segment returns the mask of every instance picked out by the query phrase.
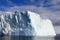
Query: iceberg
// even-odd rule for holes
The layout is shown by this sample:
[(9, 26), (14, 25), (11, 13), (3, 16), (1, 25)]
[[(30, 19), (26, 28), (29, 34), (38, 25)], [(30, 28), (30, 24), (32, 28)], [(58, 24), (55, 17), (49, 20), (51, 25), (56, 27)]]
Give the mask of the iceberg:
[[(40, 15), (36, 13), (29, 11), (25, 11), (19, 12), (21, 11), (15, 11), (15, 13), (13, 14), (9, 14), (1, 15), (0, 18), (2, 21), (0, 21), (0, 34), (2, 30), (3, 34), (15, 35), (28, 36), (55, 36), (56, 35), (53, 24), (52, 23), (50, 19), (42, 19), (42, 17), (40, 17)], [(4, 27), (4, 30), (1, 29)], [(1, 27), (1, 25), (2, 25), (2, 26)]]

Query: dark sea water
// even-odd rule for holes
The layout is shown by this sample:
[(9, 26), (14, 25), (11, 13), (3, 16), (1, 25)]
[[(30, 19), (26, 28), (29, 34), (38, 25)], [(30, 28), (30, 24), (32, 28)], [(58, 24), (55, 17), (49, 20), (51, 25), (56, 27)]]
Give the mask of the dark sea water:
[(0, 37), (0, 40), (60, 40), (56, 38), (58, 37), (46, 37), (34, 36), (2, 36), (4, 37)]

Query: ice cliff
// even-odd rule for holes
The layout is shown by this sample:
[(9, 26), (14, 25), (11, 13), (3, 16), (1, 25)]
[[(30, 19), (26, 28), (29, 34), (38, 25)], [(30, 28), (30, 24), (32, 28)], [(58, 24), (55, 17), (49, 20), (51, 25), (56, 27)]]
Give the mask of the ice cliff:
[(56, 35), (55, 32), (53, 25), (51, 21), (52, 20), (46, 19), (42, 19), (39, 14), (29, 11), (22, 11), (24, 12), (15, 11), (15, 13), (13, 14), (5, 14), (0, 16), (0, 33), (3, 32), (1, 33), (8, 34), (9, 32), (9, 35), (17, 35), (30, 36), (50, 36), (48, 35), (53, 36), (51, 35), (55, 36)]

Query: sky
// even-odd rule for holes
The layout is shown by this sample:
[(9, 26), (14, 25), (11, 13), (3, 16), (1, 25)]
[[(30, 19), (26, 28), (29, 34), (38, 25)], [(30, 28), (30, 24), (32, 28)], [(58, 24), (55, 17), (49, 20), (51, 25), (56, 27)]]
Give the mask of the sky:
[(13, 6), (17, 6), (26, 5), (30, 5), (41, 6), (41, 5), (39, 4), (43, 2), (44, 6), (51, 6), (51, 3), (47, 3), (50, 1), (46, 0), (0, 0), (0, 6), (10, 7)]
[(54, 23), (58, 25), (60, 25), (60, 17), (59, 19), (60, 15), (60, 0), (0, 0), (0, 13), (3, 14), (8, 13), (12, 13), (17, 10), (28, 10), (33, 11), (39, 14), (44, 18), (48, 18), (52, 20), (53, 22)]
[[(46, 8), (52, 7), (56, 5), (56, 6), (59, 5), (60, 5), (60, 1), (58, 0), (0, 0), (0, 11), (5, 11), (7, 9), (4, 9), (4, 7), (9, 8), (9, 7), (22, 6), (27, 6), (25, 5), (29, 6), (33, 6), (31, 5), (38, 7), (48, 7)], [(59, 8), (58, 10), (60, 10)]]

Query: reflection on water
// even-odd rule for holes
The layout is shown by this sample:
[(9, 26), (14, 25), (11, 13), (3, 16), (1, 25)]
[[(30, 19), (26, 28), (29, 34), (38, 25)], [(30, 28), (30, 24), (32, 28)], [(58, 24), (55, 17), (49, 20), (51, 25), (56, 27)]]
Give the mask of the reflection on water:
[(2, 36), (1, 38), (0, 36), (0, 40), (10, 40), (10, 37), (8, 36)]
[(33, 36), (2, 36), (4, 37), (0, 37), (0, 40), (54, 40), (54, 37), (45, 37)]

